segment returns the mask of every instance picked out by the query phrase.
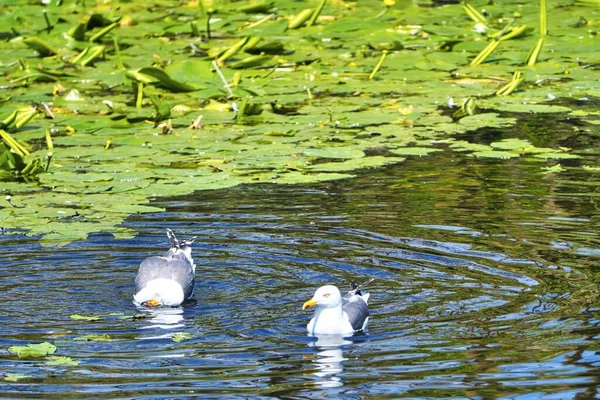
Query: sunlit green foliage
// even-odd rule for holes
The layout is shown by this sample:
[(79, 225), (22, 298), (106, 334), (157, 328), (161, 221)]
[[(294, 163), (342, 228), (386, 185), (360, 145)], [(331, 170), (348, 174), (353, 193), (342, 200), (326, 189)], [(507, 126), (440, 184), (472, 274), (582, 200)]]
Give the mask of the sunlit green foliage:
[(0, 45), (1, 124), (0, 165), (2, 195), (11, 195), (10, 200), (0, 199), (0, 218), (2, 228), (24, 228), (28, 234), (43, 236), (43, 244), (85, 239), (90, 231), (107, 231), (121, 237), (136, 234), (118, 225), (131, 213), (161, 210), (148, 204), (153, 197), (177, 195), (253, 182), (291, 183), (312, 182), (350, 177), (356, 169), (403, 162), (402, 156), (422, 156), (439, 149), (465, 152), (477, 157), (574, 157), (565, 149), (501, 149), (490, 143), (477, 143), (452, 137), (483, 127), (512, 126), (517, 119), (499, 112), (565, 112), (589, 124), (597, 123), (599, 115), (572, 109), (570, 99), (592, 98), (600, 93), (600, 73), (597, 68), (600, 45), (597, 35), (598, 9), (593, 2), (560, 3), (471, 1), (463, 4), (440, 5), (429, 1), (345, 1), (174, 2), (168, 1), (140, 2), (52, 0), (45, 6), (38, 2), (10, 1), (0, 10), (4, 41)]
[(37, 344), (28, 344), (24, 346), (12, 346), (8, 348), (9, 352), (16, 355), (20, 358), (27, 357), (40, 357), (53, 354), (56, 351), (57, 347), (48, 342), (45, 342)]

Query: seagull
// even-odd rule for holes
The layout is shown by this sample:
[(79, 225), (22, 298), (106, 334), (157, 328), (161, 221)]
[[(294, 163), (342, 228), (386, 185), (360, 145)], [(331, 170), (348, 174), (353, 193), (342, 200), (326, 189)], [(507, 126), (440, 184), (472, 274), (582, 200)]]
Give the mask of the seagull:
[(367, 282), (359, 286), (352, 282), (352, 289), (342, 297), (341, 293), (337, 287), (332, 285), (323, 286), (317, 289), (312, 299), (305, 302), (302, 308), (304, 310), (312, 306), (317, 306), (314, 316), (310, 321), (307, 326), (308, 333), (312, 335), (321, 335), (326, 334), (341, 335), (352, 334), (357, 331), (365, 330), (367, 326), (369, 318), (369, 312), (367, 304), (370, 294), (361, 294), (360, 289), (375, 279), (372, 279)]
[(185, 300), (192, 296), (194, 289), (195, 265), (191, 256), (191, 245), (195, 239), (179, 242), (174, 234), (170, 229), (166, 229), (166, 233), (169, 239), (171, 247), (164, 256), (154, 256), (146, 258), (140, 265), (135, 281), (135, 289), (134, 302), (148, 307), (167, 306), (178, 306)]

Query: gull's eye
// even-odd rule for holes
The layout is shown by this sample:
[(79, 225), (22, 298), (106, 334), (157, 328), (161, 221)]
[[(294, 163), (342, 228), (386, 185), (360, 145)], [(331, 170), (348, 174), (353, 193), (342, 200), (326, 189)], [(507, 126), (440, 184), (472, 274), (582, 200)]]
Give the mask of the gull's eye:
[(327, 293), (322, 296), (326, 298), (327, 298), (331, 295), (328, 293)]

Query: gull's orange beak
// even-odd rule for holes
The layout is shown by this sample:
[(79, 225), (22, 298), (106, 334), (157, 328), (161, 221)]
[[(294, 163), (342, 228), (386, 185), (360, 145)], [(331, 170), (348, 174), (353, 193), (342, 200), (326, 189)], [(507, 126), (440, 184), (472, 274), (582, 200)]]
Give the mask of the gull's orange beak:
[(302, 310), (305, 310), (310, 307), (317, 305), (318, 303), (312, 299), (307, 301), (303, 304)]
[(147, 301), (146, 302), (142, 304), (147, 307), (157, 307), (161, 304), (160, 303), (158, 300), (152, 299)]

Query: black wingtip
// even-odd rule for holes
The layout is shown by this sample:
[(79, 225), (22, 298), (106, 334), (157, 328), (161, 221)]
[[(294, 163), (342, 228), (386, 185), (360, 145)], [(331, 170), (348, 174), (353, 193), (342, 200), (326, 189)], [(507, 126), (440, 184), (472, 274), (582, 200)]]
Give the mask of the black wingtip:
[(171, 248), (182, 249), (184, 249), (192, 244), (196, 238), (195, 236), (188, 240), (182, 240), (180, 243), (179, 241), (176, 237), (174, 233), (168, 228), (166, 228), (166, 233), (168, 237), (170, 242)]
[(352, 290), (349, 291), (349, 293), (358, 294), (356, 295), (362, 296), (361, 289), (363, 288), (375, 280), (375, 278), (372, 278), (367, 281), (359, 285), (354, 281), (350, 281), (352, 289)]
[(359, 285), (354, 281), (350, 281), (352, 290), (351, 291), (360, 296), (362, 295), (361, 290), (360, 292)]
[(179, 249), (180, 247), (179, 243), (174, 233), (168, 228), (166, 228), (166, 233), (169, 239), (171, 246), (171, 248), (175, 248)]

